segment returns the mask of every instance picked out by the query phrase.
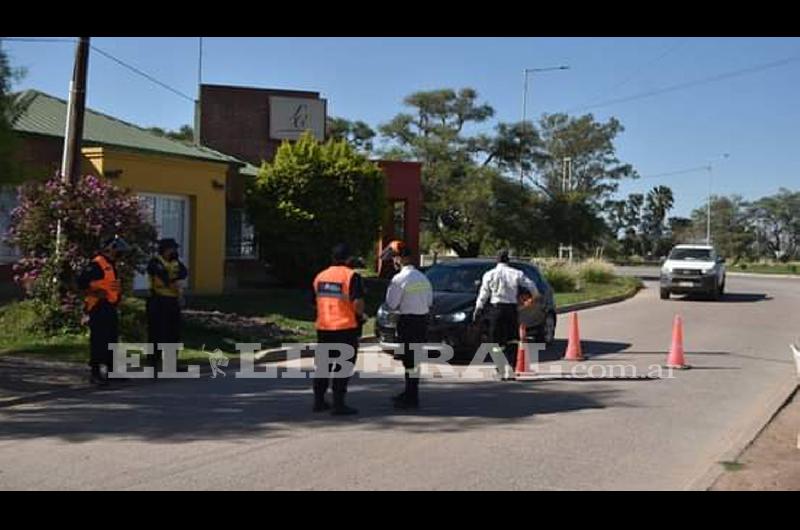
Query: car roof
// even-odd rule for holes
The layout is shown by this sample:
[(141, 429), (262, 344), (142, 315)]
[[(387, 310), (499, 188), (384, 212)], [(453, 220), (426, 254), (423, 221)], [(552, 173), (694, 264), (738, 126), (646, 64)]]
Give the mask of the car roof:
[[(497, 263), (496, 259), (488, 258), (458, 258), (449, 260), (440, 261), (435, 265), (442, 265), (453, 266), (473, 264), (474, 265), (494, 265)], [(509, 264), (520, 265), (525, 265), (536, 266), (529, 262), (514, 260), (510, 260)]]
[(677, 245), (673, 248), (688, 249), (700, 249), (713, 250), (713, 247), (708, 245), (702, 245), (684, 244), (680, 244), (682, 245)]

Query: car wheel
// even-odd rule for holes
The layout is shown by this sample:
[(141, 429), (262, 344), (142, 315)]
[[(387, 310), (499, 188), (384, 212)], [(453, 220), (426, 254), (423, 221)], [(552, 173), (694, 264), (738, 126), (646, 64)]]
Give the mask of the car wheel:
[(551, 345), (554, 342), (556, 325), (556, 314), (550, 311), (546, 316), (545, 321), (539, 329), (536, 335), (536, 342), (543, 343), (547, 346)]
[(667, 289), (661, 289), (660, 292), (660, 297), (662, 300), (666, 300), (670, 298), (670, 291)]

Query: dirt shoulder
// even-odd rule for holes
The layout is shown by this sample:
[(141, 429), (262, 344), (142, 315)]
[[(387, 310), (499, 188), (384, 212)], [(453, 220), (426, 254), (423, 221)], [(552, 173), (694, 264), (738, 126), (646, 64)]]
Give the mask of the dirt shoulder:
[(720, 491), (743, 490), (755, 491), (776, 490), (800, 491), (800, 391), (796, 391), (793, 397), (779, 412), (769, 424), (735, 462), (725, 463), (726, 470), (710, 489)]

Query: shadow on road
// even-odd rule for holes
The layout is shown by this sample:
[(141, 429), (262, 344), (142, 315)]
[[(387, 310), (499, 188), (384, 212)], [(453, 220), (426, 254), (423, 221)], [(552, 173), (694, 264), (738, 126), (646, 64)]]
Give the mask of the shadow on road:
[(695, 294), (690, 294), (679, 297), (676, 297), (676, 300), (695, 301), (699, 301), (713, 303), (749, 303), (767, 301), (772, 300), (772, 297), (764, 293), (724, 293), (719, 300), (710, 299), (710, 298)]
[(398, 413), (391, 407), (390, 396), (402, 389), (402, 379), (353, 379), (348, 402), (361, 410), (359, 416), (342, 418), (311, 413), (311, 379), (234, 379), (231, 372), (228, 378), (126, 383), (116, 388), (81, 393), (34, 405), (24, 405), (0, 410), (0, 440), (54, 437), (73, 442), (83, 442), (105, 437), (130, 437), (150, 441), (187, 441), (255, 436), (275, 438), (295, 435), (297, 426), (310, 428), (335, 426), (411, 432), (461, 432), (484, 426), (554, 413), (628, 405), (619, 401), (616, 390), (584, 387), (577, 391), (559, 389), (546, 382), (520, 382), (423, 380), (421, 384), (422, 408), (411, 413)]

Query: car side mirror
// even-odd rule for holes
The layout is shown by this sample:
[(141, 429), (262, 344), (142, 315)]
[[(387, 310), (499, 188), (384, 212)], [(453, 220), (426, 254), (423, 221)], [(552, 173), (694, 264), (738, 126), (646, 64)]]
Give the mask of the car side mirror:
[(726, 258), (722, 257), (718, 257), (717, 259), (718, 263), (726, 263)]
[(666, 257), (665, 256), (661, 256), (659, 259), (662, 264), (666, 261)]

